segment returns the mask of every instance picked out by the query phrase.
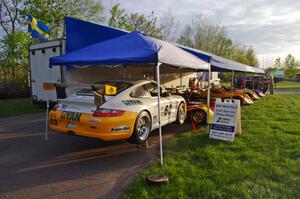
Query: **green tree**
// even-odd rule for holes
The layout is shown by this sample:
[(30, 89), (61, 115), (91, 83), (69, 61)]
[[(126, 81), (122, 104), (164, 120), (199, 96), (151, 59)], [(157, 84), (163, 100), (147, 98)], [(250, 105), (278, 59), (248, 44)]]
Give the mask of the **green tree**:
[(229, 57), (233, 54), (235, 47), (232, 41), (226, 34), (224, 27), (214, 23), (208, 19), (201, 19), (194, 21), (193, 20), (191, 24), (187, 24), (177, 41), (178, 43), (202, 50), (217, 55), (225, 57)]
[(136, 13), (129, 13), (124, 9), (120, 7), (120, 4), (115, 4), (110, 10), (110, 15), (108, 21), (108, 25), (115, 28), (122, 29), (132, 32), (133, 31), (138, 31), (153, 37), (158, 38), (162, 38), (162, 28), (159, 24), (158, 26), (157, 18), (155, 17), (153, 11), (150, 15), (146, 16), (142, 14)]
[(112, 8), (108, 11), (110, 12), (110, 16), (108, 20), (108, 25), (111, 27), (117, 28), (123, 30), (128, 30), (128, 14), (127, 14), (125, 9), (121, 8), (120, 9), (120, 4), (116, 4), (112, 6)]
[[(192, 26), (190, 25), (186, 25), (186, 26), (182, 32), (177, 40), (177, 44), (178, 43), (182, 45), (190, 47), (195, 48), (194, 37), (194, 30)], [(200, 50), (202, 50), (201, 48)]]
[(4, 36), (2, 40), (1, 41), (1, 45), (0, 64), (2, 73), (3, 81), (6, 82), (11, 81), (16, 82), (14, 81), (26, 83), (27, 82), (28, 72), (28, 46), (30, 42), (29, 38), (27, 33), (20, 31), (16, 32), (16, 31)]
[(20, 17), (19, 10), (23, 5), (21, 1), (17, 0), (0, 0), (0, 23), (3, 34), (3, 36), (0, 41), (0, 74), (1, 82), (6, 82), (19, 80), (25, 82), (26, 82), (27, 78), (27, 70), (28, 62), (27, 64), (28, 42), (28, 35), (22, 31), (22, 21)]
[(226, 33), (225, 27), (217, 24), (206, 18), (202, 19), (200, 16), (199, 19), (191, 22), (191, 24), (187, 24), (177, 40), (177, 42), (183, 45), (191, 47), (198, 49), (226, 58), (251, 66), (258, 67), (259, 63), (253, 48), (252, 47), (246, 48), (245, 46), (241, 48), (239, 45), (235, 44)]
[(255, 67), (258, 67), (259, 65), (259, 63), (253, 48), (251, 47), (250, 47), (246, 50), (245, 55), (245, 56), (248, 61), (248, 65)]
[(69, 16), (85, 20), (94, 21), (99, 23), (104, 21), (103, 12), (103, 7), (100, 1), (92, 0), (46, 0), (48, 1), (42, 0), (24, 0), (24, 4), (21, 14), (25, 20), (27, 14), (32, 14), (36, 18), (40, 20), (51, 28), (51, 32), (50, 37), (52, 38), (56, 38), (61, 36), (63, 31), (63, 21), (64, 17)]
[(299, 61), (297, 61), (293, 55), (289, 54), (288, 54), (284, 61), (285, 78), (294, 78), (296, 73), (299, 71), (299, 65), (300, 67)]
[(279, 57), (275, 59), (274, 66), (275, 69), (281, 69), (282, 67), (282, 65), (281, 58)]
[(245, 55), (245, 51), (243, 49), (237, 48), (232, 56), (232, 59), (237, 62), (244, 64), (249, 65), (249, 61)]

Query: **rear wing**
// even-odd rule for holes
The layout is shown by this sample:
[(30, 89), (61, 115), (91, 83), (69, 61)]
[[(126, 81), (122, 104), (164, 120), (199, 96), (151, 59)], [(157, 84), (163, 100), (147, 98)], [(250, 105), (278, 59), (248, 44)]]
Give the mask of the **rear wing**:
[(74, 84), (58, 83), (60, 84), (55, 84), (56, 89), (59, 100), (62, 101), (67, 97), (66, 94), (65, 88), (92, 89), (92, 91), (94, 95), (94, 101), (95, 105), (99, 105), (103, 104), (106, 100), (105, 99), (105, 95), (109, 96), (113, 96), (117, 94), (117, 87), (105, 84)]

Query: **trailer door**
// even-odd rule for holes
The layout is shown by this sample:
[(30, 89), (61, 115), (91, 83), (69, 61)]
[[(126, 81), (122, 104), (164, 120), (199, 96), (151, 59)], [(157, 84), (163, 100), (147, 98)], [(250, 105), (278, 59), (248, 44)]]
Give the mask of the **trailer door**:
[(33, 101), (45, 101), (49, 98), (50, 101), (57, 102), (57, 96), (55, 90), (51, 91), (43, 91), (43, 82), (52, 83), (61, 83), (61, 66), (53, 66), (51, 69), (49, 66), (49, 58), (52, 57), (61, 55), (61, 40), (56, 40), (54, 41), (50, 41), (38, 44), (30, 45), (30, 63), (31, 81), (32, 97)]

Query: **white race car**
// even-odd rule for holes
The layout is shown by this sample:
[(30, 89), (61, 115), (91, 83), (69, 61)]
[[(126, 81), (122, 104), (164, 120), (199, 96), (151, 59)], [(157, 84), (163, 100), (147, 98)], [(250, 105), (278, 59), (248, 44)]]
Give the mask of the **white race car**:
[[(68, 133), (73, 133), (77, 135), (100, 138), (107, 141), (112, 140), (129, 139), (138, 143), (144, 142), (148, 137), (150, 132), (158, 128), (157, 101), (157, 85), (154, 81), (143, 80), (135, 82), (129, 81), (104, 81), (93, 84), (91, 89), (82, 89), (65, 99), (59, 101), (49, 114), (50, 128), (56, 131)], [(163, 89), (161, 89), (161, 104), (160, 113), (162, 126), (173, 122), (177, 120), (180, 125), (183, 124), (186, 118), (186, 104), (183, 97), (169, 94)]]

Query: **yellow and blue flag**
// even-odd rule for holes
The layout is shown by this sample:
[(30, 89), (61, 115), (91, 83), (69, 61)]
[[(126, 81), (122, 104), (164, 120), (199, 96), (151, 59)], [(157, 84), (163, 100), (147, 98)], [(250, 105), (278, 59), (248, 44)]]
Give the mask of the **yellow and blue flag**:
[(29, 27), (29, 32), (31, 32), (31, 36), (34, 38), (37, 38), (43, 41), (47, 41), (49, 37), (50, 30), (49, 27), (44, 24), (39, 20), (38, 20), (31, 15), (30, 14), (26, 16), (30, 22)]

